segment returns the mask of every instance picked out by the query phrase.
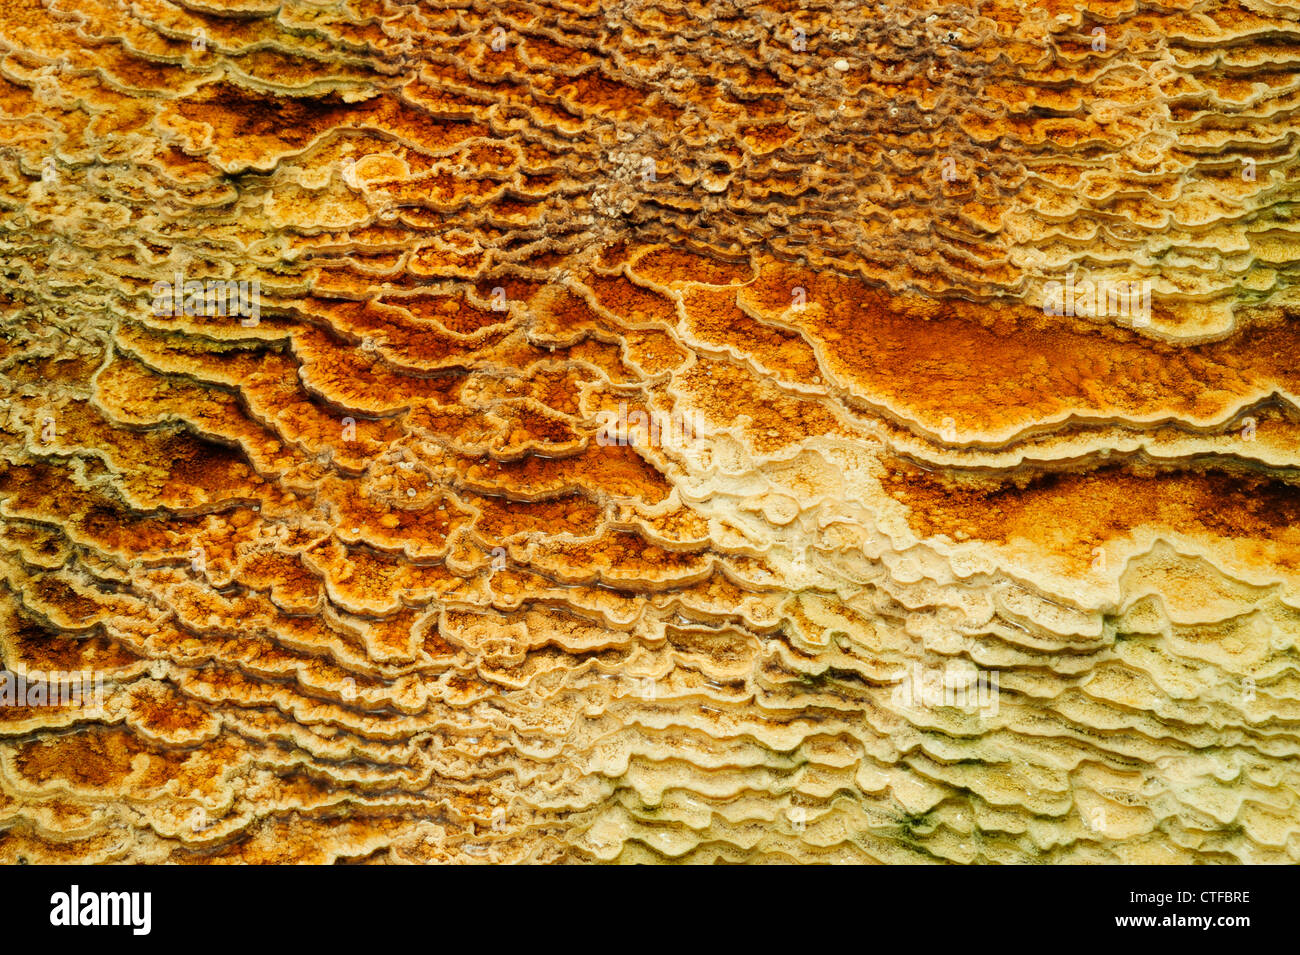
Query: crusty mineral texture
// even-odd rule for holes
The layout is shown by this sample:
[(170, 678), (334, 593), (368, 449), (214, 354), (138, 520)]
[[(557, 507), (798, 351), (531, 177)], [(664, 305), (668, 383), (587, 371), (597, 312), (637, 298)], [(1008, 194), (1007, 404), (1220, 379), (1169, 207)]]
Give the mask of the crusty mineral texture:
[(1300, 861), (1300, 162), (1300, 12), (1263, 0), (800, 0), (6, 0), (0, 7), (0, 626), (0, 862), (637, 862), (1272, 863)]

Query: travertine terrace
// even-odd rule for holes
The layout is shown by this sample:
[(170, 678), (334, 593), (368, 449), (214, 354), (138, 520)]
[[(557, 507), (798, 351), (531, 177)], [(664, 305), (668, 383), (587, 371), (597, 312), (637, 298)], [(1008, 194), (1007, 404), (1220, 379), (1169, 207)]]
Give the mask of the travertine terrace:
[[(0, 12), (0, 653), (11, 682), (57, 671), (93, 675), (99, 699), (0, 705), (0, 862), (1292, 862), (1300, 860), (1300, 430), (1299, 219), (1300, 12), (1265, 0), (846, 1), (5, 0)], [(1073, 281), (1142, 283), (1151, 309), (1051, 309), (1053, 287)], [(611, 440), (602, 420), (643, 422)]]

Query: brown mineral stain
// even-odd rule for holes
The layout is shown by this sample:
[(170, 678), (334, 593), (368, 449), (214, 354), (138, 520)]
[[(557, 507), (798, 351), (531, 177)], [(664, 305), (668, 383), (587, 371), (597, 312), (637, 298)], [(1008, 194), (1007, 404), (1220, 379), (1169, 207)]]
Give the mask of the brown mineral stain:
[(881, 481), (888, 493), (909, 508), (909, 521), (921, 536), (958, 535), (1003, 543), (1021, 538), (1073, 563), (1087, 565), (1093, 557), (1092, 548), (1108, 541), (1127, 538), (1140, 526), (1229, 540), (1272, 542), (1268, 559), (1291, 571), (1300, 567), (1300, 487), (1260, 475), (1213, 472), (1137, 470), (1117, 465), (1082, 473), (1048, 474), (1019, 483), (960, 483), (899, 463)]

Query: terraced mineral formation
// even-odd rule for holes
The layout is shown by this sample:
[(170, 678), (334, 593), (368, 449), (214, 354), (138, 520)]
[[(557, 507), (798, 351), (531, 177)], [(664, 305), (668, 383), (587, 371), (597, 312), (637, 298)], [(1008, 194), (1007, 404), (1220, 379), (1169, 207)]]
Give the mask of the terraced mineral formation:
[[(0, 5), (0, 653), (9, 689), (0, 710), (0, 860), (7, 862), (1294, 862), (1300, 859), (1300, 327), (1298, 323), (1300, 18), (1294, 5), (1257, 0), (883, 1), (501, 0), (16, 0)], [(88, 692), (58, 696), (54, 672)]]

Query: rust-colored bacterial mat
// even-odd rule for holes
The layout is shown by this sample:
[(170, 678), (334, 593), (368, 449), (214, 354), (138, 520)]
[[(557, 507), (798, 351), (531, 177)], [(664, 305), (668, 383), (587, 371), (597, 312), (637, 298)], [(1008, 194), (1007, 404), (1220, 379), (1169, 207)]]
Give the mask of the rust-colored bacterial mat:
[(1300, 10), (1264, 0), (848, 1), (4, 0), (0, 24), (0, 862), (624, 862), (1287, 863), (1300, 861), (1300, 119)]

